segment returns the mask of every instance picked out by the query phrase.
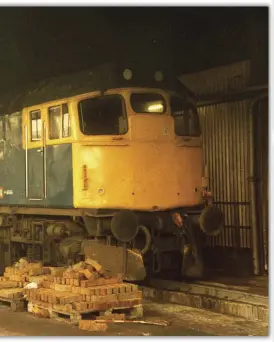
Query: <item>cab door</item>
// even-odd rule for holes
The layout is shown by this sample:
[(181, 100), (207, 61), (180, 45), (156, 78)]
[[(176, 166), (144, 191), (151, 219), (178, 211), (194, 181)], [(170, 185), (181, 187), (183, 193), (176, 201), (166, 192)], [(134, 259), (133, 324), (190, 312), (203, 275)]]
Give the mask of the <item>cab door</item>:
[(42, 204), (46, 196), (45, 171), (45, 152), (44, 133), (44, 129), (45, 125), (43, 120), (41, 108), (37, 108), (28, 111), (27, 115), (28, 115), (27, 121), (28, 121), (25, 127), (26, 131), (26, 194), (27, 200), (36, 202)]

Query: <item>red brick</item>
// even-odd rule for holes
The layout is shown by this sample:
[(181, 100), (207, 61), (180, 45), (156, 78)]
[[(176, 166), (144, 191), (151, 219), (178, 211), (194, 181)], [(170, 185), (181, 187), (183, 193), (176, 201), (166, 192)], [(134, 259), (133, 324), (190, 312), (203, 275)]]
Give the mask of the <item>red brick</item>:
[(107, 295), (107, 288), (105, 287), (101, 287), (100, 291), (100, 295), (104, 296)]
[(80, 286), (80, 282), (79, 279), (73, 279), (73, 286), (77, 286), (75, 287)]
[(113, 294), (118, 294), (119, 292), (119, 291), (118, 287), (113, 287), (112, 290)]
[(55, 284), (54, 289), (55, 291), (66, 292), (71, 292), (72, 288), (73, 287), (69, 285)]
[(43, 267), (43, 274), (50, 274), (51, 272), (49, 267)]
[(14, 288), (18, 287), (18, 282), (12, 281), (8, 281), (4, 282), (0, 282), (0, 289), (3, 288), (1, 289), (6, 288)]
[(45, 288), (49, 289), (50, 287), (50, 282), (45, 280), (43, 280), (42, 285), (43, 288)]
[(80, 285), (82, 288), (86, 288), (88, 285), (88, 280), (82, 280), (80, 283)]
[(96, 271), (96, 270), (93, 266), (89, 265), (86, 265), (86, 269), (87, 269), (92, 273)]
[(87, 304), (88, 310), (92, 310), (93, 308), (93, 303), (91, 302), (87, 302)]
[(126, 316), (125, 314), (117, 314), (113, 313), (115, 314), (105, 315), (100, 316), (100, 320), (125, 320)]
[(56, 277), (62, 277), (64, 272), (65, 272), (67, 268), (63, 267), (49, 267), (50, 269), (51, 274)]
[(123, 284), (122, 286), (119, 286), (119, 293), (125, 293), (126, 292), (126, 288)]
[(71, 292), (74, 294), (78, 294), (78, 288), (74, 286), (71, 287)]
[(131, 284), (132, 290), (132, 292), (138, 291), (139, 289), (137, 285), (133, 284)]
[(73, 271), (78, 271), (85, 268), (86, 266), (84, 262), (82, 261), (81, 261), (78, 263), (73, 265), (72, 268)]
[(100, 282), (99, 274), (95, 271), (93, 273), (92, 272), (90, 276), (89, 274), (88, 285), (88, 286), (92, 286), (93, 282), (95, 284), (97, 284), (98, 280)]
[(91, 279), (96, 279), (97, 275), (95, 277), (94, 272), (89, 271), (91, 270), (85, 269), (83, 272), (83, 273), (88, 280)]
[(47, 309), (40, 308), (36, 306), (34, 306), (33, 309), (32, 313), (36, 316), (43, 318), (48, 318), (50, 317), (49, 312)]
[(94, 289), (94, 294), (95, 296), (99, 296), (100, 294), (100, 287), (98, 287)]
[(98, 303), (94, 303), (94, 305), (97, 309), (98, 311), (102, 311), (107, 309), (108, 307), (108, 303), (100, 302), (96, 302)]
[(92, 322), (91, 320), (91, 323), (88, 329), (88, 331), (95, 332), (105, 332), (107, 330), (108, 326), (106, 323), (102, 323)]
[(54, 293), (50, 295), (50, 303), (52, 304), (56, 304), (60, 302), (59, 298), (58, 298)]
[(125, 288), (125, 292), (130, 293), (128, 292), (132, 292), (132, 288), (131, 284), (124, 284)]
[(88, 331), (90, 326), (91, 326), (91, 321), (87, 320), (83, 320), (79, 321), (79, 329)]
[(73, 308), (78, 311), (81, 311), (81, 302), (75, 302), (77, 303), (72, 303)]
[(46, 276), (44, 276), (45, 280), (52, 282), (54, 282), (54, 276), (50, 274)]
[(109, 286), (110, 287), (106, 287), (106, 291), (108, 295), (111, 294), (113, 294), (113, 288)]
[(131, 299), (133, 300), (137, 299), (141, 299), (142, 297), (142, 291), (137, 291), (139, 292), (122, 293), (118, 294), (118, 299), (119, 301)]
[(96, 261), (88, 258), (88, 259), (85, 260), (85, 263), (92, 266), (99, 274), (103, 274), (104, 272), (102, 265), (101, 265)]
[(85, 311), (89, 308), (88, 307), (86, 302), (81, 302), (81, 311)]

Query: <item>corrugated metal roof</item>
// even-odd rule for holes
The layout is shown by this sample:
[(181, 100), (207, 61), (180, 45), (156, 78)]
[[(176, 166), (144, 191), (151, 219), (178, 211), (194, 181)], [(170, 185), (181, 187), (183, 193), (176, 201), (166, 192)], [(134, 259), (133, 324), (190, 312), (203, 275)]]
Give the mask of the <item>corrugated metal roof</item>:
[(251, 76), (251, 62), (252, 61), (248, 60), (243, 61), (220, 67), (213, 68), (198, 72), (189, 74), (182, 75), (179, 79), (183, 83), (193, 92), (198, 96), (201, 95), (207, 95), (219, 93), (224, 93), (234, 91), (243, 90), (251, 85), (250, 74)]

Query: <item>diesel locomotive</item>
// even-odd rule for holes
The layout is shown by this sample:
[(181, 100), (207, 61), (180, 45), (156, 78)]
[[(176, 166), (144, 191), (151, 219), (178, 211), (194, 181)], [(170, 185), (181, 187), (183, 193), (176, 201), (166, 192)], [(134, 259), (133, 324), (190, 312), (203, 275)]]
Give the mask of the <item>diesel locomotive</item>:
[[(110, 64), (75, 74), (51, 79), (37, 84), (15, 95), (0, 100), (0, 258), (3, 268), (23, 256), (33, 259), (43, 260), (44, 264), (63, 265), (80, 261), (84, 255), (84, 247), (93, 250), (95, 258), (106, 259), (109, 266), (115, 268), (120, 262), (117, 257), (124, 254), (124, 270), (131, 269), (131, 279), (143, 279), (145, 274), (166, 276), (170, 271), (183, 278), (201, 278), (204, 270), (201, 240), (204, 234), (214, 235), (219, 233), (223, 224), (223, 214), (213, 205), (203, 172), (203, 161), (199, 118), (193, 94), (178, 80), (157, 70), (150, 70), (144, 74), (132, 68)], [(141, 271), (139, 255), (147, 272)], [(127, 253), (120, 253), (120, 247)]]

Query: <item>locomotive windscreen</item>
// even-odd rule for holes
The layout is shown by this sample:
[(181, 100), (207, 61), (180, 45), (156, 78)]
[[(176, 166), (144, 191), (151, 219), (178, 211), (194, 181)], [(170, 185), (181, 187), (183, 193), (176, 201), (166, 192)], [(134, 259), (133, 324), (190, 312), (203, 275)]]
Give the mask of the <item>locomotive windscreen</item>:
[(137, 113), (150, 113), (148, 114), (156, 113), (161, 114), (165, 113), (166, 109), (166, 102), (163, 96), (159, 94), (151, 93), (133, 93), (132, 95), (131, 93), (130, 101), (132, 109)]

